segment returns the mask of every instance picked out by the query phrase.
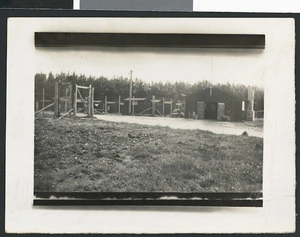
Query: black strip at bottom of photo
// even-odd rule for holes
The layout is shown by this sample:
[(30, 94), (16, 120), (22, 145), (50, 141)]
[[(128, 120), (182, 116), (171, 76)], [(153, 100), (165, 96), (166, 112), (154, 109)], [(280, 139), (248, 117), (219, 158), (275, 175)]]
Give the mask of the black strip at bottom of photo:
[(33, 205), (36, 206), (107, 206), (111, 205), (130, 206), (212, 206), (235, 207), (263, 207), (262, 192), (252, 193), (86, 193), (82, 192), (72, 193), (62, 193), (36, 192), (35, 194), (36, 199), (33, 200)]
[(104, 206), (108, 205), (125, 206), (181, 206), (212, 206), (235, 207), (263, 207), (263, 200), (83, 200), (85, 199), (79, 200), (73, 200), (51, 199), (46, 200), (40, 199), (35, 199), (33, 205), (36, 206)]

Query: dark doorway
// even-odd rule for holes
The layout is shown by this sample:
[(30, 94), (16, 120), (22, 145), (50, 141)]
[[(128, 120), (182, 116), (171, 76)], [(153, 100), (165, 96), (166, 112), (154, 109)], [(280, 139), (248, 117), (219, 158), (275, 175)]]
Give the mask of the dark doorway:
[(213, 102), (208, 102), (210, 103), (206, 103), (205, 114), (205, 119), (217, 119), (217, 103)]

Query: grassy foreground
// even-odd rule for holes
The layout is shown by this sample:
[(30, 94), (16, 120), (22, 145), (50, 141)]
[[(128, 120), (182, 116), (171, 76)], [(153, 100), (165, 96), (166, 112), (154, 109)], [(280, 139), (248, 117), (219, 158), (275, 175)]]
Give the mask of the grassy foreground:
[(109, 122), (93, 119), (82, 118), (78, 119), (66, 118), (60, 120), (50, 119), (36, 119), (35, 123), (34, 176), (34, 185), (35, 191), (67, 192), (85, 191), (110, 192), (243, 192), (262, 191), (263, 138), (228, 135), (221, 135), (199, 130), (178, 130), (165, 127)]

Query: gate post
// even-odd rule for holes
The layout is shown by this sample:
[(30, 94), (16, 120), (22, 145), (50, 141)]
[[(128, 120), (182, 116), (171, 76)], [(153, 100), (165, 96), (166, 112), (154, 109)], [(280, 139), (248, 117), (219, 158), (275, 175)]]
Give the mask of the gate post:
[(105, 113), (107, 113), (107, 96), (105, 96)]
[(88, 104), (88, 115), (90, 118), (91, 114), (91, 85), (89, 85), (88, 92), (89, 93), (88, 96), (88, 102), (87, 100)]
[[(43, 109), (45, 106), (45, 90), (43, 87), (42, 93), (43, 91), (42, 95), (43, 99), (42, 103)], [(43, 113), (44, 115), (44, 110)]]
[(254, 89), (248, 89), (248, 102), (249, 100), (246, 112), (248, 122), (249, 121), (254, 121), (255, 117), (254, 108)]
[(93, 86), (91, 93), (91, 115), (93, 118), (94, 114), (94, 88)]
[(132, 115), (134, 115), (135, 111), (134, 112), (135, 103), (135, 99), (134, 101), (135, 96), (133, 96), (132, 105)]
[(118, 112), (120, 115), (120, 109), (121, 97), (119, 95), (118, 104)]
[(152, 115), (156, 114), (155, 113), (155, 95), (153, 95), (152, 98)]
[(74, 115), (76, 118), (77, 114), (77, 84), (75, 84), (74, 100)]
[(59, 106), (60, 107), (59, 105), (60, 103), (59, 96), (60, 98), (59, 93), (59, 82), (55, 82), (55, 100), (54, 113), (55, 117), (58, 117), (56, 118), (60, 117), (60, 113), (59, 108), (60, 110)]
[(68, 88), (66, 88), (66, 92), (64, 93), (66, 93), (65, 98), (65, 114), (68, 110), (68, 107), (67, 109), (68, 103)]
[(72, 95), (73, 97), (72, 90), (72, 84), (70, 84), (69, 89), (69, 108), (72, 109), (73, 108), (72, 103), (73, 105), (72, 100)]
[(163, 106), (163, 116), (165, 116), (165, 98), (163, 96), (162, 100)]

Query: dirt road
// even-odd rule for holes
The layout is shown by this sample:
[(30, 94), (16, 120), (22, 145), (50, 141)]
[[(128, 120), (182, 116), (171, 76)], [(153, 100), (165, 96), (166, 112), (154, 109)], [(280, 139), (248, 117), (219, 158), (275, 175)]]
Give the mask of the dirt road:
[(241, 135), (245, 131), (247, 131), (248, 135), (258, 137), (263, 137), (263, 127), (259, 126), (255, 126), (250, 122), (243, 123), (241, 122), (223, 122), (211, 120), (196, 120), (181, 118), (157, 117), (130, 116), (106, 114), (107, 115), (95, 115), (96, 118), (107, 121), (119, 122), (134, 123), (146, 125), (151, 125), (168, 126), (175, 129), (192, 129), (190, 130), (199, 129), (209, 131), (218, 134), (222, 134)]

